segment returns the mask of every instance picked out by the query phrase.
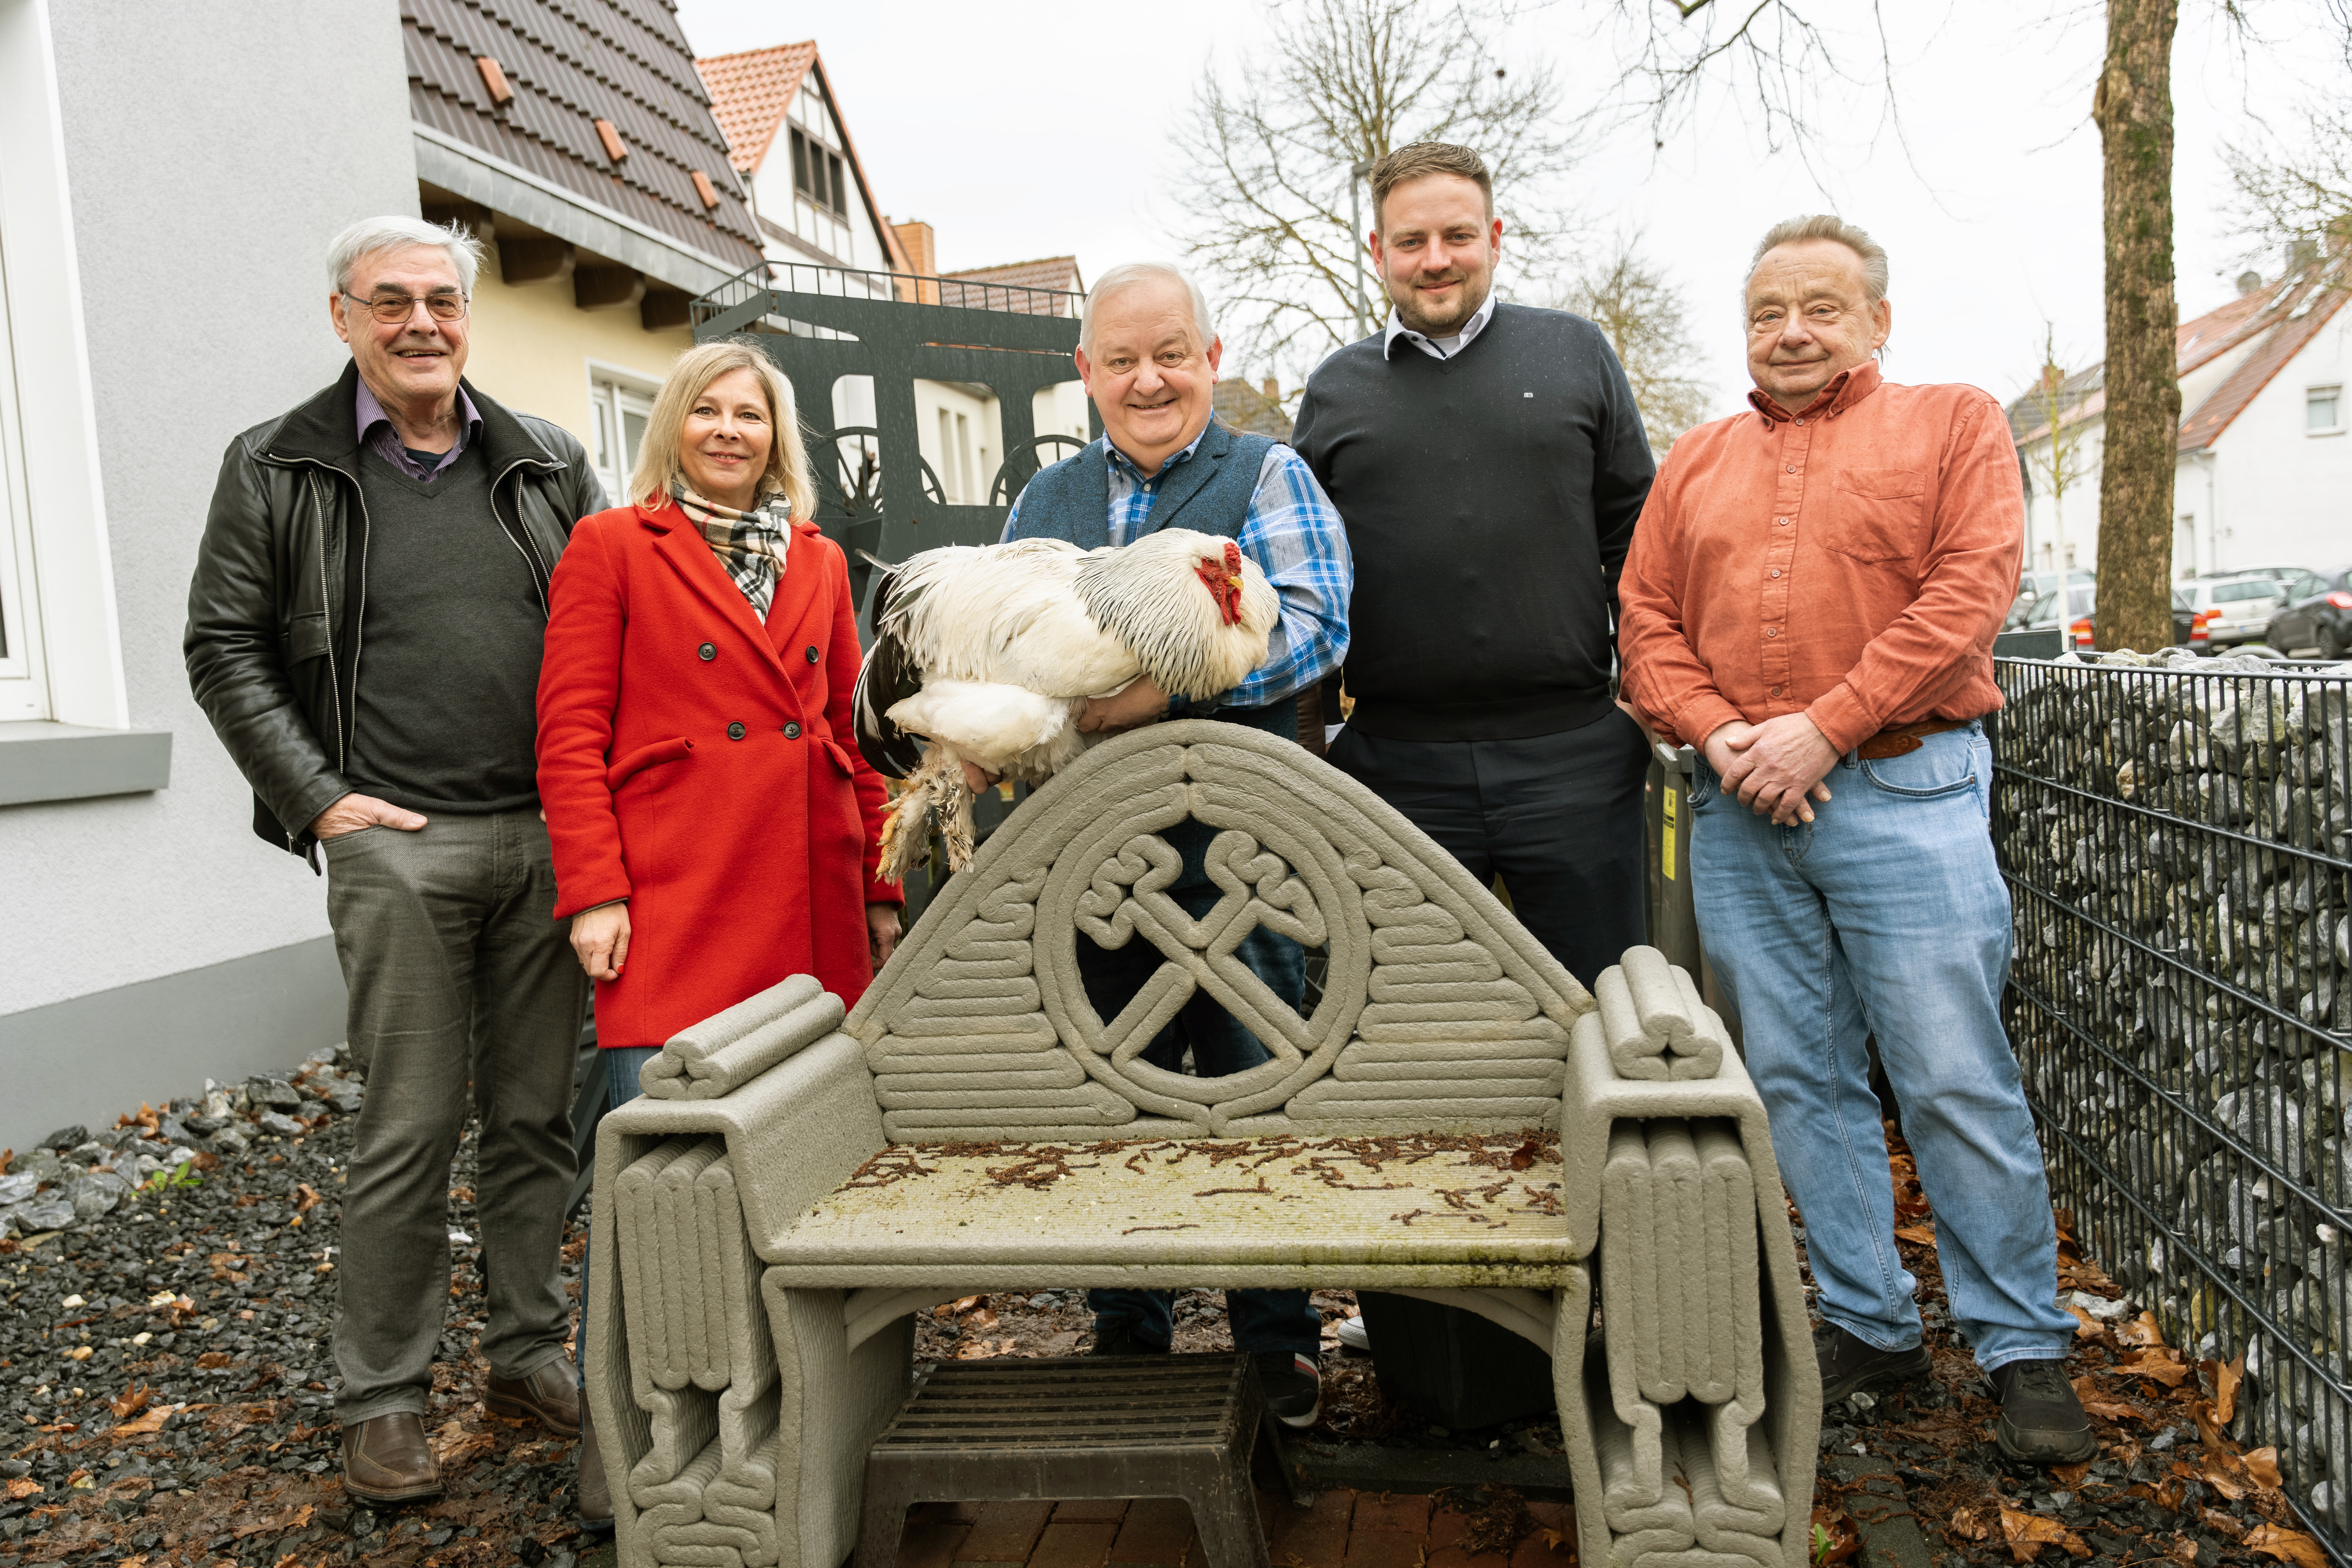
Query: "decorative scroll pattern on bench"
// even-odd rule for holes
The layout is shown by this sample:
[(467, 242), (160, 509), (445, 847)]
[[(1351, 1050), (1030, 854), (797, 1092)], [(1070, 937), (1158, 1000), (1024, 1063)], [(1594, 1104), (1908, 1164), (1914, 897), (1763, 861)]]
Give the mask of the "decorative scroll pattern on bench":
[[(1658, 953), (1634, 948), (1587, 994), (1456, 862), (1366, 790), (1292, 746), (1237, 727), (1196, 721), (1160, 725), (1098, 746), (1021, 807), (940, 897), (853, 1013), (796, 977), (680, 1035), (646, 1071), (648, 1096), (607, 1117), (599, 1142), (598, 1289), (586, 1312), (590, 1390), (614, 1486), (623, 1568), (834, 1568), (855, 1535), (864, 1449), (906, 1394), (912, 1310), (976, 1289), (1108, 1284), (1378, 1286), (1467, 1307), (1549, 1351), (1570, 1475), (1581, 1497), (1580, 1552), (1592, 1568), (1801, 1568), (1820, 1405), (1802, 1295), (1761, 1104), (1719, 1021)], [(1144, 1063), (1140, 1048), (1194, 993), (1213, 996), (1270, 1047), (1272, 1061), (1228, 1079), (1200, 1079)], [(1283, 1006), (1233, 954), (1260, 927), (1323, 950), (1329, 979), (1309, 1017)], [(1148, 946), (1159, 963), (1135, 1001), (1108, 1020), (1090, 1005), (1076, 972), (1077, 942)], [(1208, 824), (1214, 905), (1194, 918), (1168, 893), (1181, 863), (1162, 834), (1188, 817)], [(1068, 1168), (1045, 1187), (1020, 1179), (1055, 1161)], [(1588, 1340), (1596, 1280), (1606, 1335)]]

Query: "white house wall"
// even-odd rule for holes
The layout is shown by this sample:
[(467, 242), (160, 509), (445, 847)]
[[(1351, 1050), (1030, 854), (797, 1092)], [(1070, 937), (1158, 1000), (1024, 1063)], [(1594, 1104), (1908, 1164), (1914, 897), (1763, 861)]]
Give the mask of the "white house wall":
[[(324, 918), (324, 884), (307, 866), (252, 836), (250, 794), (191, 699), (180, 648), (191, 569), (222, 455), (235, 434), (290, 406), (334, 379), (348, 358), (327, 321), (326, 240), (356, 216), (417, 211), (398, 9), (373, 0), (318, 0), (301, 6), (159, 6), (138, 0), (76, 0), (48, 7), (130, 725), (173, 735), (169, 787), (149, 794), (0, 808), (0, 859), (9, 894), (0, 904), (0, 1144), (21, 1148), (63, 1122), (96, 1121), (216, 1079), (292, 1065), (307, 1050), (341, 1038), (341, 990)], [(176, 315), (171, 296), (192, 288), (205, 302)], [(43, 0), (0, 0), (21, 14)]]
[[(2352, 434), (2313, 436), (2306, 430), (2306, 392), (2311, 385), (2352, 383), (2352, 310), (2341, 310), (2285, 365), (2222, 432), (2211, 460), (2219, 500), (2214, 552), (2219, 570), (2284, 563), (2332, 571), (2352, 563)], [(2176, 512), (2204, 502), (2204, 480), (2196, 465), (2184, 458), (2178, 476)]]

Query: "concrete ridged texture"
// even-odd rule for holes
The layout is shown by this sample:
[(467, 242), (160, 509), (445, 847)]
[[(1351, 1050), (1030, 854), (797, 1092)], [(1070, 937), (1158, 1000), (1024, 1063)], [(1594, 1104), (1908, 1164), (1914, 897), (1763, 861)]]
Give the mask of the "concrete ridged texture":
[[(586, 1310), (591, 1403), (608, 1440), (623, 1564), (834, 1568), (854, 1542), (865, 1448), (906, 1394), (913, 1312), (970, 1290), (1037, 1285), (1379, 1285), (1475, 1310), (1551, 1352), (1570, 1476), (1581, 1497), (1580, 1550), (1591, 1564), (1803, 1568), (1805, 1520), (1820, 1411), (1803, 1300), (1761, 1105), (1719, 1021), (1659, 953), (1634, 948), (1590, 995), (1458, 864), (1361, 786), (1288, 744), (1226, 724), (1168, 723), (1098, 746), (1021, 807), (939, 900), (848, 1018), (801, 976), (682, 1033), (646, 1071), (648, 1094), (604, 1121), (593, 1245), (619, 1259)], [(1455, 1153), (1325, 1183), (1312, 1161), (1335, 1135), (1525, 1133), (1557, 1129), (1563, 1163), (1509, 1173)], [(1267, 1043), (1275, 1059), (1227, 1079), (1197, 1079), (1150, 1068), (1139, 1052), (1195, 987), (1216, 998)], [(1330, 979), (1312, 1017), (1288, 1012), (1231, 954), (1261, 924), (1327, 951)], [(1076, 973), (1076, 942), (1150, 943), (1164, 963), (1118, 1018), (1097, 1016)], [(1190, 816), (1220, 828), (1208, 858), (1222, 900), (1196, 921), (1165, 894), (1179, 864), (1158, 833)], [(989, 1173), (1057, 1144), (1070, 1173), (1035, 1189)], [(928, 1174), (850, 1180), (891, 1144), (906, 1145)], [(1207, 1141), (1254, 1141), (1250, 1156), (1210, 1167), (1180, 1152)], [(1619, 1339), (1587, 1340), (1594, 1278)], [(950, 1142), (1023, 1147), (949, 1156)]]

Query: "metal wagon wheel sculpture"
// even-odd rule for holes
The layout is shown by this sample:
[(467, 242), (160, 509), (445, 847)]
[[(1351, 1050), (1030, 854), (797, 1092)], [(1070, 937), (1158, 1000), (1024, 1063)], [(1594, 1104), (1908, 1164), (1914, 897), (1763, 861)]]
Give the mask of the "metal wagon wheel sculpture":
[(1081, 450), (1089, 443), (1078, 437), (1060, 433), (1047, 433), (1025, 441), (1010, 449), (996, 472), (988, 493), (987, 505), (1010, 508), (1027, 480), (1047, 465), (1040, 454), (1049, 446), (1064, 446)]

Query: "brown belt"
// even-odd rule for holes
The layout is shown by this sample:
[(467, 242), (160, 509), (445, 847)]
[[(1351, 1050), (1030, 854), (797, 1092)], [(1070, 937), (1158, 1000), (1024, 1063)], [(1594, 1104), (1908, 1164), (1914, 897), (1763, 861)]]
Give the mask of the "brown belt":
[(1879, 760), (1899, 756), (1919, 749), (1925, 737), (1964, 728), (1975, 721), (1929, 719), (1885, 728), (1864, 742), (1857, 748), (1857, 754), (1864, 759)]

